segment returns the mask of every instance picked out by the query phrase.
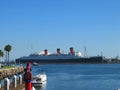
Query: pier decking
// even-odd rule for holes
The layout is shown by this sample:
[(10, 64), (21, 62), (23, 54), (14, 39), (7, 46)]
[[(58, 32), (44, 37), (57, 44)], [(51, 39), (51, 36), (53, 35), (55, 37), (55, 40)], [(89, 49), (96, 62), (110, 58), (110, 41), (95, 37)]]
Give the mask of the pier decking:
[[(17, 84), (17, 87), (15, 88), (14, 89), (12, 85), (11, 84), (9, 90), (25, 90), (24, 87), (25, 89), (25, 84), (24, 83), (22, 84)], [(1, 88), (0, 89), (0, 90), (4, 90), (4, 87), (3, 87)]]

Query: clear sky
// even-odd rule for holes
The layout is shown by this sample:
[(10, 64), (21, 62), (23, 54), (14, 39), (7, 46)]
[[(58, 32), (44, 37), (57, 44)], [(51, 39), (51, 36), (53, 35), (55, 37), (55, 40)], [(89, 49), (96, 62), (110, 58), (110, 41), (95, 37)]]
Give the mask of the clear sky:
[(31, 53), (38, 51), (44, 51), (42, 50), (47, 49), (51, 52), (56, 52), (56, 48), (61, 48), (61, 50), (65, 52), (69, 52), (69, 47), (74, 47), (75, 51), (80, 51), (83, 55), (84, 51), (84, 46), (86, 46), (87, 50), (87, 54), (90, 56), (100, 55), (102, 51), (105, 57), (115, 57), (116, 55), (120, 55), (120, 0), (0, 0), (0, 49), (4, 50), (5, 45), (9, 44), (12, 46), (12, 50), (10, 53), (10, 58), (13, 59), (19, 58), (19, 57), (28, 55)]

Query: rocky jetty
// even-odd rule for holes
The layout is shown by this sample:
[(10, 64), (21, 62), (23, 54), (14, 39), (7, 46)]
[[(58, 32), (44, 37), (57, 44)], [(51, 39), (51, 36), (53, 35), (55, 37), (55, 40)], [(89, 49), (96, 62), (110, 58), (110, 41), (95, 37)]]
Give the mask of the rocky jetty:
[(6, 68), (8, 69), (4, 68), (1, 68), (0, 71), (0, 80), (6, 77), (7, 77), (19, 74), (24, 72), (24, 67), (22, 66), (18, 66), (11, 68)]

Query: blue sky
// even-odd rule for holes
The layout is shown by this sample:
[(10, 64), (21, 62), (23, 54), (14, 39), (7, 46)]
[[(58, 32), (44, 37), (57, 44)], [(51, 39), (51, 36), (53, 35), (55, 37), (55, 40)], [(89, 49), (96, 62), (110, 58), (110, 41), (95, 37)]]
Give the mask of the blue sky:
[(41, 51), (45, 49), (47, 49), (51, 52), (55, 52), (57, 47), (58, 48), (62, 48), (60, 49), (65, 52), (69, 52), (69, 47), (74, 47), (75, 51), (80, 51), (83, 55), (84, 51), (84, 47), (85, 45), (87, 49), (87, 53), (89, 56), (100, 55), (102, 51), (103, 53), (106, 57), (115, 57), (116, 55), (120, 55), (120, 40), (119, 42), (120, 36), (120, 0), (1, 0), (0, 3), (0, 49), (4, 50), (4, 46), (8, 44), (12, 45), (12, 50), (10, 54), (10, 59), (15, 59), (19, 57), (29, 55), (29, 54), (37, 51)]

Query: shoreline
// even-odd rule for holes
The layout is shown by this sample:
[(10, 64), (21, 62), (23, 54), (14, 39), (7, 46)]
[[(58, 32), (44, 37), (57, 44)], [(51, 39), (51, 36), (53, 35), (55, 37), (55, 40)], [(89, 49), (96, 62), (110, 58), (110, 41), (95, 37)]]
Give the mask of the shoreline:
[(24, 72), (24, 67), (22, 66), (16, 66), (18, 67), (10, 68), (0, 68), (0, 80), (2, 80), (4, 78), (15, 75), (19, 74)]

